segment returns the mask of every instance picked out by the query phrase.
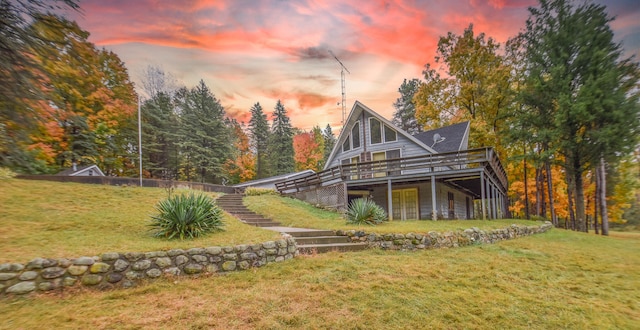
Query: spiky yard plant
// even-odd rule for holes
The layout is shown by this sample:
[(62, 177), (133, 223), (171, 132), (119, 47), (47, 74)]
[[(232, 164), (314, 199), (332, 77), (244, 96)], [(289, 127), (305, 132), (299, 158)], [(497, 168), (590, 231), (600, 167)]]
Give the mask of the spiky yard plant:
[(347, 224), (364, 225), (362, 224), (373, 225), (377, 225), (388, 219), (384, 209), (371, 200), (362, 198), (357, 198), (359, 199), (352, 200), (345, 214)]
[(158, 213), (151, 216), (152, 220), (150, 225), (154, 232), (154, 236), (172, 239), (178, 238), (182, 240), (186, 238), (193, 239), (204, 235), (211, 232), (221, 231), (223, 226), (222, 217), (223, 211), (217, 206), (212, 198), (204, 194), (191, 192), (187, 194), (177, 194), (169, 196), (170, 197), (157, 203), (155, 207)]

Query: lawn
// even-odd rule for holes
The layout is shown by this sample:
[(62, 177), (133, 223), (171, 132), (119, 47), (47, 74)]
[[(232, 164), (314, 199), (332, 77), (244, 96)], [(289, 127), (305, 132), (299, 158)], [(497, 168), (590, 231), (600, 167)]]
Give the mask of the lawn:
[(332, 253), (302, 257), (254, 270), (207, 277), (164, 279), (132, 289), (101, 292), (83, 291), (24, 297), (0, 298), (0, 329), (32, 328), (97, 329), (170, 329), (174, 328), (215, 329), (408, 329), (412, 328), (459, 329), (640, 329), (640, 234), (627, 234), (604, 237), (555, 229), (543, 234), (489, 245), (415, 252), (389, 252), (374, 250), (352, 253)]
[(142, 252), (180, 248), (235, 245), (262, 242), (280, 238), (277, 233), (243, 224), (236, 219), (228, 215), (224, 219), (225, 231), (190, 241), (172, 241), (154, 238), (149, 230), (148, 224), (155, 205), (158, 201), (167, 197), (165, 189), (154, 188), (124, 187), (11, 179), (0, 180), (0, 218), (2, 222), (0, 229), (0, 262), (27, 262), (36, 257), (54, 258), (65, 257), (69, 258), (98, 255), (105, 252)]
[(339, 213), (322, 210), (304, 202), (294, 199), (271, 195), (251, 196), (245, 197), (244, 202), (247, 207), (253, 211), (280, 222), (284, 226), (338, 230), (361, 230), (383, 234), (388, 233), (425, 233), (431, 231), (454, 231), (477, 227), (483, 229), (489, 229), (506, 228), (512, 224), (531, 225), (540, 225), (541, 222), (514, 219), (498, 220), (454, 220), (432, 221), (428, 220), (396, 221), (387, 222), (376, 226), (363, 226), (347, 225), (344, 218)]

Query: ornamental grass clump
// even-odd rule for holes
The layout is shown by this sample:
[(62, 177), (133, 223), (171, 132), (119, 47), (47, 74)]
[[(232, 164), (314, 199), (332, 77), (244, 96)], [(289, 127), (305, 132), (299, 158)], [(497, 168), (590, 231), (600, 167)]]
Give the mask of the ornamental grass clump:
[(223, 226), (222, 218), (223, 212), (215, 203), (211, 197), (203, 194), (197, 194), (193, 193), (172, 195), (166, 199), (159, 202), (155, 207), (159, 214), (151, 215), (152, 221), (150, 225), (154, 232), (154, 236), (172, 239), (178, 238), (182, 240), (186, 238), (193, 239), (204, 235), (211, 232), (221, 231)]
[(373, 225), (377, 225), (387, 220), (387, 215), (383, 208), (376, 204), (372, 200), (359, 198), (351, 202), (345, 214), (347, 224), (364, 225), (362, 224)]

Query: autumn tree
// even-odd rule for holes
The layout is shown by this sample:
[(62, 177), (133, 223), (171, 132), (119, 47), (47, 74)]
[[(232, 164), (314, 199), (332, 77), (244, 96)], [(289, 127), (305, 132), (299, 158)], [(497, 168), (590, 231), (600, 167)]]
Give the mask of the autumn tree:
[(472, 24), (460, 36), (451, 32), (439, 39), (435, 61), (436, 65), (443, 65), (447, 76), (443, 77), (427, 63), (423, 72), (425, 80), (419, 87), (414, 97), (417, 121), (421, 126), (438, 127), (469, 120), (471, 122), (470, 147), (494, 146), (501, 154), (502, 148), (498, 134), (503, 129), (504, 121), (511, 105), (512, 95), (511, 91), (510, 70), (499, 53), (500, 45), (492, 38), (487, 38), (483, 32), (475, 36)]
[(229, 125), (232, 129), (234, 141), (232, 154), (232, 158), (226, 161), (224, 167), (224, 171), (232, 184), (240, 183), (254, 179), (256, 175), (255, 169), (256, 157), (251, 151), (249, 139), (242, 126), (236, 120), (231, 120)]
[(271, 131), (271, 137), (268, 149), (269, 151), (270, 166), (272, 170), (272, 175), (279, 175), (293, 172), (295, 169), (293, 142), (293, 128), (284, 106), (280, 100), (278, 100), (273, 113), (273, 121)]
[(34, 173), (47, 171), (45, 160), (36, 159), (37, 152), (28, 151), (31, 136), (34, 132), (40, 129), (42, 124), (39, 120), (41, 101), (47, 98), (41, 87), (47, 76), (42, 71), (41, 64), (36, 59), (35, 54), (45, 52), (54, 51), (43, 46), (46, 37), (32, 29), (33, 22), (37, 20), (47, 27), (50, 34), (61, 34), (59, 27), (59, 18), (50, 13), (64, 9), (78, 10), (78, 1), (71, 0), (61, 1), (35, 1), (0, 1), (0, 57), (0, 165), (9, 167), (15, 170)]
[(416, 119), (416, 107), (413, 99), (420, 85), (420, 80), (415, 78), (410, 80), (404, 79), (398, 90), (400, 95), (393, 104), (395, 111), (393, 114), (392, 122), (397, 126), (412, 135), (422, 132), (422, 125), (420, 125)]
[(251, 109), (251, 118), (249, 123), (251, 142), (252, 147), (256, 156), (256, 163), (255, 170), (257, 179), (265, 178), (269, 176), (268, 151), (268, 147), (270, 136), (269, 126), (266, 115), (263, 110), (260, 104), (256, 102)]
[(309, 169), (315, 171), (319, 171), (321, 168), (323, 156), (323, 149), (316, 138), (314, 131), (310, 132), (302, 132), (293, 136), (293, 143), (295, 166), (295, 171), (301, 171)]
[(40, 151), (40, 155), (55, 169), (59, 167), (70, 167), (72, 163), (83, 164), (97, 164), (105, 167), (106, 172), (110, 174), (120, 173), (124, 164), (118, 157), (126, 154), (130, 141), (121, 139), (123, 127), (132, 125), (135, 108), (135, 95), (127, 71), (122, 62), (114, 53), (104, 50), (99, 50), (87, 40), (89, 34), (80, 28), (77, 23), (54, 17), (43, 17), (44, 22), (50, 22), (57, 19), (60, 31), (52, 34), (49, 28), (50, 23), (42, 23), (39, 18), (32, 25), (32, 30), (44, 40), (41, 46), (48, 50), (36, 53), (35, 59), (39, 64), (43, 73), (47, 78), (42, 87), (49, 102), (39, 103), (41, 126), (38, 134), (33, 135), (34, 142), (30, 148)]

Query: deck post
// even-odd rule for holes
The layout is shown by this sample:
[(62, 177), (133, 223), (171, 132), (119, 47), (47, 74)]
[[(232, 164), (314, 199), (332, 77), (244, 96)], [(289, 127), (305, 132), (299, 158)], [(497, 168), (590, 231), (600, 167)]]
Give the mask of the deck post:
[(436, 184), (435, 177), (433, 174), (431, 177), (431, 184), (432, 204), (432, 219), (433, 221), (437, 221), (437, 210), (436, 206), (437, 202), (436, 193)]
[(486, 197), (485, 188), (484, 171), (482, 171), (480, 177), (481, 183), (480, 181), (481, 191), (481, 199), (482, 219), (485, 220), (486, 220), (486, 216), (485, 199)]
[(392, 189), (391, 180), (390, 178), (387, 182), (388, 206), (388, 211), (389, 221), (393, 221), (393, 214), (392, 195)]

